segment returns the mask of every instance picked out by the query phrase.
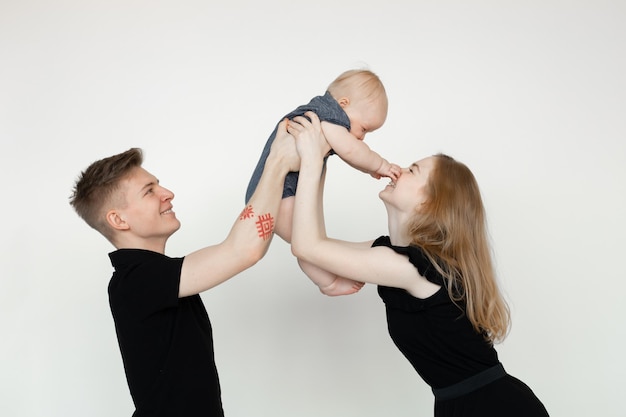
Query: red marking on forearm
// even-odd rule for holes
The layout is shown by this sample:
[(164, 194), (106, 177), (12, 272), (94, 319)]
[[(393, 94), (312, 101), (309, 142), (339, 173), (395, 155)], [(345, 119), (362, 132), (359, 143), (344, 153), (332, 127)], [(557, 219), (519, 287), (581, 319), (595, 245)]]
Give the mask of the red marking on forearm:
[(263, 215), (259, 216), (259, 218), (256, 222), (257, 229), (258, 233), (258, 236), (264, 240), (268, 240), (272, 236), (274, 225), (274, 219), (269, 212), (268, 214)]
[(254, 216), (254, 212), (252, 206), (250, 205), (246, 207), (245, 207), (241, 213), (239, 217), (239, 220), (242, 220), (253, 217)]

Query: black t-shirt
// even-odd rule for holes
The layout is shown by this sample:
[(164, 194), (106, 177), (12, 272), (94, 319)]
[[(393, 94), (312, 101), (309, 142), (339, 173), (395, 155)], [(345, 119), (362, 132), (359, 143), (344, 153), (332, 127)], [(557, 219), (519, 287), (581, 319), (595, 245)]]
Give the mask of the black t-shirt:
[(183, 258), (171, 258), (159, 253), (137, 249), (122, 249), (108, 254), (115, 269), (108, 288), (110, 304), (130, 392), (136, 408), (133, 417), (148, 416), (219, 416), (223, 416), (219, 380), (214, 358), (212, 331), (208, 315), (199, 295), (178, 298), (180, 278)]
[(416, 298), (403, 289), (382, 286), (378, 286), (378, 292), (386, 307), (388, 329), (392, 340), (428, 385), (434, 388), (446, 387), (463, 380), (499, 363), (497, 352), (483, 336), (475, 331), (470, 321), (461, 309), (453, 303), (449, 296), (442, 277), (424, 254), (420, 248), (412, 246), (404, 247), (392, 246), (389, 237), (385, 236), (377, 239), (372, 246), (386, 246), (398, 253), (406, 255), (422, 276), (441, 287), (436, 293), (425, 299)]

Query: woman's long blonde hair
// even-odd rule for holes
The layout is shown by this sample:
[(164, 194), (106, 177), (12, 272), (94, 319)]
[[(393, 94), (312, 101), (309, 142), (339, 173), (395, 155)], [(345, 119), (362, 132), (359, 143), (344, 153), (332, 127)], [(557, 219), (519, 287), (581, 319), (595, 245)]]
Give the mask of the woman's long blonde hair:
[(463, 164), (444, 154), (437, 154), (434, 167), (430, 174), (427, 189), (427, 201), (422, 205), (409, 230), (413, 244), (422, 248), (438, 270), (446, 279), (446, 286), (452, 300), (463, 308), (476, 331), (480, 332), (492, 343), (500, 342), (506, 337), (510, 324), (510, 311), (498, 287), (488, 241), (485, 212), (478, 185), (472, 172)]

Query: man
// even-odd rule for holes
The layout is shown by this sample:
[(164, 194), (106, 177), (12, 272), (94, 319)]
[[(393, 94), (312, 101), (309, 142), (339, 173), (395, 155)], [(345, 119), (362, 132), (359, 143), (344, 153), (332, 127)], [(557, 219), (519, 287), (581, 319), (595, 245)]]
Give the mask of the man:
[(120, 154), (94, 162), (84, 171), (76, 182), (70, 203), (81, 217), (115, 246), (116, 250), (109, 254), (114, 270), (109, 286), (109, 300), (130, 392), (136, 409), (134, 416), (223, 416), (219, 380), (214, 358), (211, 324), (199, 293), (214, 287), (253, 265), (264, 256), (272, 239), (274, 224), (280, 204), (284, 179), (287, 173), (298, 169), (299, 160), (293, 141), (282, 122), (280, 136), (273, 146), (258, 188), (235, 222), (226, 239), (219, 244), (206, 247), (181, 258), (170, 258), (164, 254), (167, 240), (181, 226), (172, 208), (173, 193), (160, 185), (158, 179), (141, 166), (143, 160), (141, 150), (134, 148)]

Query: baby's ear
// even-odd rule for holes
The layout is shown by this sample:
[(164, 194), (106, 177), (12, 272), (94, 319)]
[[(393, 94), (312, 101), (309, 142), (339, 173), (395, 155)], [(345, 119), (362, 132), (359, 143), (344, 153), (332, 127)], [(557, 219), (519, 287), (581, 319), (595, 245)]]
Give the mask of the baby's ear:
[(343, 108), (348, 107), (350, 103), (350, 99), (347, 97), (341, 97), (341, 98), (337, 100), (338, 104)]
[(123, 217), (117, 210), (110, 210), (106, 215), (106, 219), (109, 225), (115, 230), (126, 230), (130, 228), (128, 224)]

